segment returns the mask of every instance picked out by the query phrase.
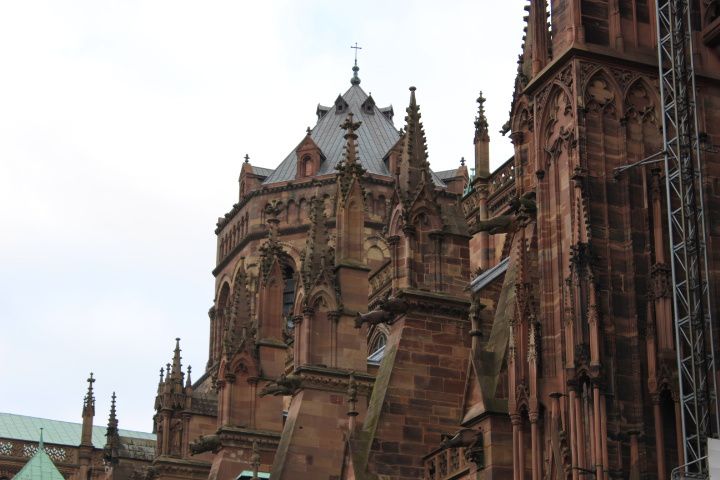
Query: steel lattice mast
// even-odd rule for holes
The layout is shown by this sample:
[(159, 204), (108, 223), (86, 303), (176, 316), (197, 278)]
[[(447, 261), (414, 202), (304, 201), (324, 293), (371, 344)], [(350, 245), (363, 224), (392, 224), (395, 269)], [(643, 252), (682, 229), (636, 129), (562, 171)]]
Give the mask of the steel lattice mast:
[(663, 118), (664, 156), (666, 177), (668, 225), (670, 246), (679, 388), (684, 444), (685, 474), (706, 476), (707, 437), (719, 432), (713, 332), (709, 293), (702, 173), (696, 110), (695, 79), (692, 52), (690, 9), (687, 0), (657, 0), (658, 53), (660, 85)]

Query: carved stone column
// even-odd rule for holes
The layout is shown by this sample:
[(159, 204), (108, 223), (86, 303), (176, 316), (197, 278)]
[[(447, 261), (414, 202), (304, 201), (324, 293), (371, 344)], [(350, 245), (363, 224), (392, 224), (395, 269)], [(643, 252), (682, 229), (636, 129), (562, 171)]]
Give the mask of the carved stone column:
[(529, 416), (531, 430), (532, 472), (532, 480), (540, 480), (541, 476), (541, 464), (540, 443), (538, 427), (537, 423), (538, 419), (538, 412), (532, 412)]
[(663, 422), (660, 405), (660, 395), (657, 393), (652, 396), (655, 433), (656, 453), (656, 457), (658, 476), (658, 480), (666, 480), (666, 468), (664, 452), (664, 435)]

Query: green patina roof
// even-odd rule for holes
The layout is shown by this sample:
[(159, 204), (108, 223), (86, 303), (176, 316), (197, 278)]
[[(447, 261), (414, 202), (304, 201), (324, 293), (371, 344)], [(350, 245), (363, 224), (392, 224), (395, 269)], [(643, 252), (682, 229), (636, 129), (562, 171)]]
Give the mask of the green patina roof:
[(43, 440), (43, 434), (41, 430), (40, 436), (39, 447), (35, 453), (20, 471), (15, 475), (14, 480), (64, 480), (63, 476), (56, 467), (44, 449)]
[[(28, 441), (37, 441), (39, 429), (43, 428), (43, 435), (46, 443), (59, 445), (78, 446), (81, 440), (81, 433), (82, 425), (77, 423), (46, 419), (0, 412), (0, 438)], [(106, 426), (93, 426), (92, 435), (92, 443), (95, 448), (103, 448), (106, 442)], [(156, 440), (156, 434), (119, 429), (119, 436), (124, 437), (152, 440)]]

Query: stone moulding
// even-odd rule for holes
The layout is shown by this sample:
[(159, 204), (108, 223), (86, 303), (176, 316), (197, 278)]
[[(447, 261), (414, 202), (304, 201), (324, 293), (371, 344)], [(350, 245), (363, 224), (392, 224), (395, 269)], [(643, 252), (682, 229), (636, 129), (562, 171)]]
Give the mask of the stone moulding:
[(342, 370), (310, 365), (302, 365), (295, 369), (294, 374), (302, 379), (300, 388), (327, 391), (331, 391), (346, 394), (350, 383), (350, 376), (352, 374), (356, 383), (358, 394), (367, 395), (371, 393), (375, 380), (373, 375), (363, 372), (353, 372), (346, 370)]

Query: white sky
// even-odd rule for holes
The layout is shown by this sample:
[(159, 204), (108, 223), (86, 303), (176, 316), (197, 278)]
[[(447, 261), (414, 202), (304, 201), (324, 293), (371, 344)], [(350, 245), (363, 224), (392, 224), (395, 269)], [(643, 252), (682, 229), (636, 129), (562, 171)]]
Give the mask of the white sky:
[(170, 360), (176, 335), (182, 338), (183, 363), (193, 365), (195, 379), (204, 371), (208, 341), (208, 309), (212, 303), (216, 220), (237, 201), (237, 178), (243, 155), (248, 152), (254, 165), (274, 168), (314, 124), (316, 103), (330, 104), (350, 86), (353, 51), (348, 47), (356, 41), (363, 47), (359, 55), (361, 85), (381, 106), (394, 105), (396, 127), (402, 127), (409, 85), (416, 85), (433, 169), (442, 170), (457, 166), (462, 155), (472, 164), (475, 99), (482, 88), (491, 130), (491, 163), (494, 168), (512, 155), (510, 141), (497, 132), (507, 119), (523, 28), (524, 0), (420, 1), (189, 2), (183, 1), (24, 1), (0, 2), (0, 411), (79, 422), (88, 371), (96, 372), (96, 424), (106, 424), (111, 392), (117, 390), (120, 428), (150, 431), (159, 367)]

